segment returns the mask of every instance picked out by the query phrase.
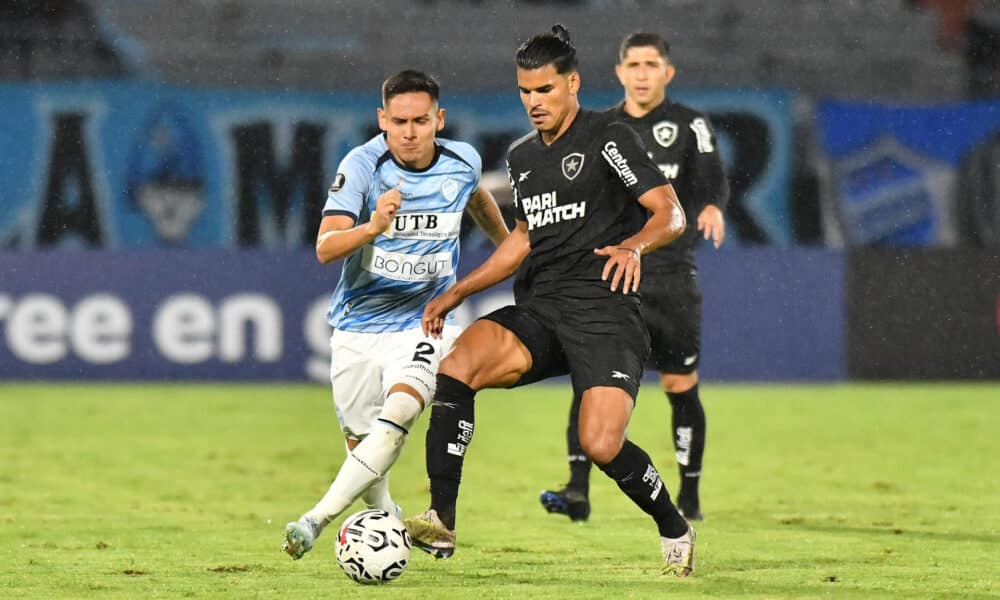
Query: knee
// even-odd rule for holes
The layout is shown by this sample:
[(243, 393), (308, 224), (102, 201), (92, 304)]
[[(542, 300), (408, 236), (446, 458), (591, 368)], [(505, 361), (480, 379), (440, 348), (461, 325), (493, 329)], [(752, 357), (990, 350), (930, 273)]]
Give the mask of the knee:
[(380, 419), (408, 431), (412, 428), (423, 409), (424, 403), (412, 389), (408, 392), (400, 390), (390, 392), (386, 399), (380, 412)]
[(683, 393), (694, 387), (698, 382), (697, 370), (689, 374), (661, 374), (661, 384), (664, 390), (669, 393)]
[(599, 465), (604, 465), (610, 462), (618, 455), (622, 448), (623, 440), (618, 436), (611, 435), (610, 433), (588, 434), (581, 434), (580, 442), (581, 447), (586, 455), (595, 463)]

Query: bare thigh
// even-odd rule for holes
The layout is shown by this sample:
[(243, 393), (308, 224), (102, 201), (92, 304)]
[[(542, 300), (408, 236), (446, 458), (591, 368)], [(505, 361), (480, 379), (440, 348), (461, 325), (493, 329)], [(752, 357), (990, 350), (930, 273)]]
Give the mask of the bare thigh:
[(532, 358), (529, 350), (514, 333), (495, 322), (483, 318), (473, 323), (458, 337), (449, 353), (442, 361), (439, 368), (439, 373), (455, 378), (475, 390), (490, 388), (505, 388), (514, 385), (532, 367)]

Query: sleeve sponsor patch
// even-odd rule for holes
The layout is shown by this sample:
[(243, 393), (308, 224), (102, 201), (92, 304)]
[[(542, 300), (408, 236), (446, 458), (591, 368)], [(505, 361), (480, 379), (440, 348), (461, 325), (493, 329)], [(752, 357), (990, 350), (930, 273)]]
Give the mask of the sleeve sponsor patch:
[(707, 123), (704, 118), (695, 118), (690, 125), (690, 129), (695, 133), (697, 141), (697, 148), (700, 153), (709, 153), (714, 152), (714, 146), (712, 142), (712, 137), (711, 132)]
[(638, 183), (638, 179), (629, 165), (627, 160), (620, 152), (616, 142), (612, 140), (607, 142), (604, 146), (601, 155), (627, 187), (632, 187)]
[(346, 182), (346, 176), (342, 173), (338, 172), (330, 186), (329, 191), (330, 193), (334, 193), (338, 192), (342, 189)]

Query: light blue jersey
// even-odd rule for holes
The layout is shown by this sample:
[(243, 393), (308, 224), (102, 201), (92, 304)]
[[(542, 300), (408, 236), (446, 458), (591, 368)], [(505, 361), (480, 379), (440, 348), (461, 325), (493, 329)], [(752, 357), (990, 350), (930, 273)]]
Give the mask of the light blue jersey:
[(324, 216), (346, 215), (361, 223), (369, 221), (380, 195), (396, 186), (401, 181), (402, 203), (389, 230), (345, 259), (340, 280), (331, 300), (327, 321), (336, 329), (363, 332), (398, 331), (418, 327), (426, 304), (454, 284), (459, 256), (459, 237), (463, 212), (471, 194), (478, 189), (481, 172), (481, 158), (469, 144), (437, 138), (435, 158), (429, 167), (418, 171), (407, 169), (393, 159), (382, 134), (351, 151), (342, 161), (323, 210)]

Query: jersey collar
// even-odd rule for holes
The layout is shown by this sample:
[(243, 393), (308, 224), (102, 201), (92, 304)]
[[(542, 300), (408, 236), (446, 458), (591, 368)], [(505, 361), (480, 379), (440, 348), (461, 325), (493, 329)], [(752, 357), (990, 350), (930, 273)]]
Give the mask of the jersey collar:
[(538, 144), (544, 149), (549, 149), (558, 147), (562, 145), (564, 140), (571, 138), (575, 131), (579, 128), (578, 125), (590, 112), (582, 107), (580, 107), (566, 131), (558, 138), (550, 144), (547, 144), (543, 141), (541, 132), (536, 131), (536, 139)]
[(644, 116), (642, 117), (635, 117), (627, 113), (625, 109), (625, 101), (623, 100), (618, 103), (614, 108), (615, 113), (621, 118), (636, 122), (640, 122), (653, 117), (663, 111), (669, 106), (673, 104), (669, 97), (665, 96), (663, 101)]

